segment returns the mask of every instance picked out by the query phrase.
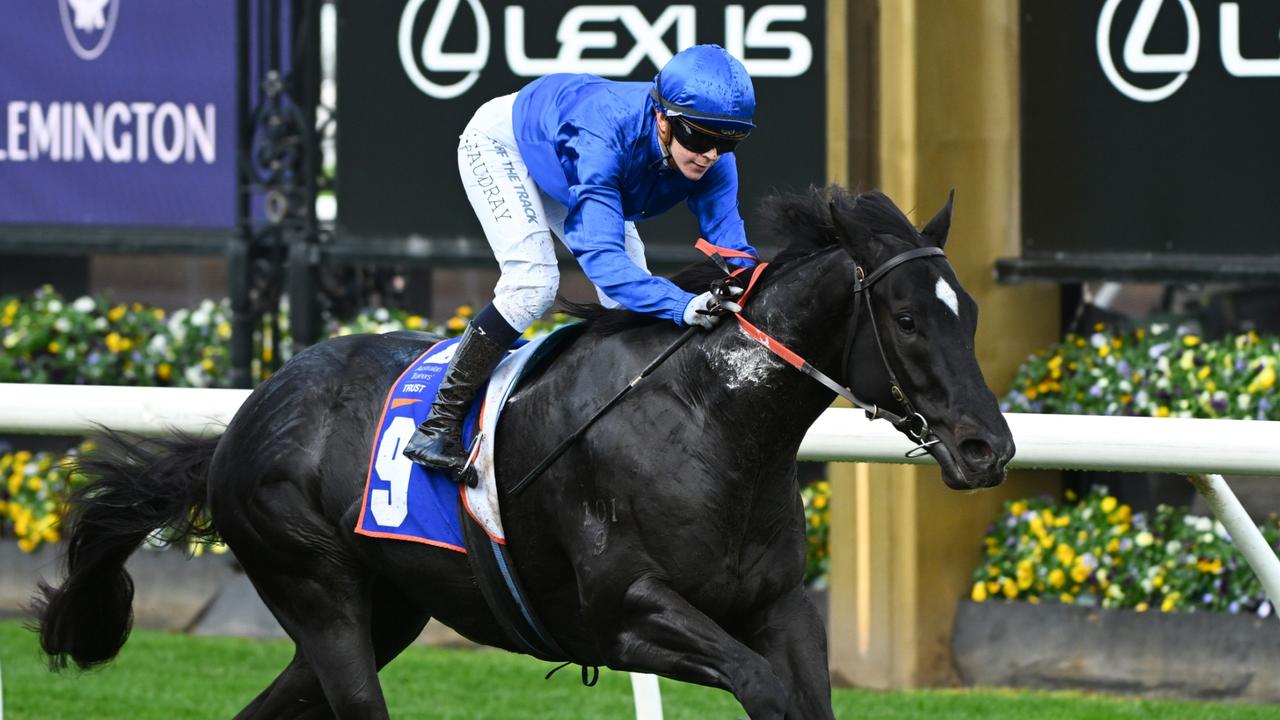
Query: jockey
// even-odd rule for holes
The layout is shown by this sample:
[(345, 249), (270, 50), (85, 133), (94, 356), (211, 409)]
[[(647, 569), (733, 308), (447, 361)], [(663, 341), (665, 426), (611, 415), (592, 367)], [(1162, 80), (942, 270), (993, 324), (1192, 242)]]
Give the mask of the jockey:
[(698, 45), (677, 53), (649, 83), (609, 81), (587, 74), (554, 74), (535, 80), (516, 93), (482, 104), (459, 138), (458, 163), (465, 190), (502, 271), (491, 302), (468, 325), (449, 364), (432, 409), (403, 450), (404, 455), (421, 464), (458, 473), (466, 466), (466, 454), (459, 433), (473, 395), (519, 336), (553, 305), (560, 279), (551, 233), (563, 240), (595, 287), (602, 304), (669, 319), (678, 325), (712, 327), (718, 317), (696, 312), (715, 303), (710, 291), (696, 296), (648, 272), (635, 222), (656, 216), (684, 200), (698, 219), (701, 233), (716, 245), (757, 255), (748, 243), (738, 207), (735, 146), (750, 133), (756, 103), (751, 80), (741, 62), (717, 45)]

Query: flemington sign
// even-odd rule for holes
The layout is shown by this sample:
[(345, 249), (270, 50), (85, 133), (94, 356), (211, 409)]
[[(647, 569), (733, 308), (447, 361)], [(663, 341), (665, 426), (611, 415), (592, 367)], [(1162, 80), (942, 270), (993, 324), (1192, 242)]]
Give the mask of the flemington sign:
[(239, 75), (236, 2), (203, 0), (175, 3), (164, 0), (60, 0), (8, 3), (0, 27), (0, 188), (0, 234), (21, 231), (22, 226), (171, 228), (182, 230), (232, 229), (237, 224), (237, 91)]
[(1097, 0), (1076, 2), (1022, 0), (1023, 258), (1000, 265), (1005, 276), (1141, 279), (1274, 279), (1280, 272), (1276, 251), (1280, 235), (1275, 225), (1276, 161), (1280, 154), (1276, 120), (1280, 113), (1280, 3), (1269, 0)]
[[(717, 43), (741, 59), (756, 84), (758, 130), (739, 149), (743, 210), (750, 230), (752, 209), (772, 188), (800, 188), (825, 181), (825, 136), (824, 1), (756, 3), (704, 1), (676, 5), (551, 1), (535, 3), (468, 0), (400, 0), (393, 2), (339, 4), (338, 108), (339, 242), (418, 237), (483, 241), (460, 186), (456, 165), (456, 139), (473, 112), (489, 98), (516, 91), (534, 77), (561, 72), (584, 72), (618, 80), (648, 82), (677, 51), (697, 43)], [(691, 244), (697, 232), (691, 217), (677, 210), (639, 227), (647, 243)]]

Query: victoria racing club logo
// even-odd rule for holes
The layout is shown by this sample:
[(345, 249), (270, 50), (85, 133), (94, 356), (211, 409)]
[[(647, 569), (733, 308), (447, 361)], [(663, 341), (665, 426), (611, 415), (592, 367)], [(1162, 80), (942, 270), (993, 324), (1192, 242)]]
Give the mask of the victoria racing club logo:
[(68, 43), (74, 53), (83, 60), (92, 61), (99, 57), (106, 49), (112, 38), (118, 17), (120, 0), (59, 0), (59, 10), (63, 29)]
[[(675, 54), (663, 37), (673, 32), (677, 49), (694, 45), (698, 10), (694, 5), (670, 5), (651, 21), (637, 5), (613, 4), (586, 4), (573, 6), (561, 18), (555, 36), (559, 48), (555, 57), (529, 57), (525, 48), (525, 8), (515, 4), (504, 7), (502, 46), (511, 73), (525, 78), (560, 72), (583, 72), (608, 77), (628, 76), (647, 59), (660, 68)], [(460, 19), (462, 0), (437, 0), (423, 35), (421, 28), (427, 0), (408, 0), (401, 14), (397, 34), (398, 56), (407, 78), (422, 92), (437, 99), (452, 99), (464, 94), (475, 84), (489, 59), (492, 34), (488, 17), (479, 0), (466, 0), (468, 12)], [(725, 49), (742, 60), (749, 74), (756, 77), (795, 77), (807, 72), (813, 63), (813, 46), (802, 32), (773, 29), (772, 24), (802, 22), (808, 17), (805, 5), (783, 4), (756, 6), (749, 15), (744, 5), (730, 3), (724, 7)], [(466, 30), (465, 15), (469, 15), (474, 24), (474, 49), (458, 51), (456, 30)], [(589, 27), (603, 23), (618, 23), (635, 43), (624, 53), (619, 32)], [(466, 73), (461, 79), (448, 83), (433, 81), (427, 73)], [(771, 57), (748, 58), (748, 47), (772, 50)], [(590, 51), (618, 49), (619, 57), (602, 57)], [(445, 51), (446, 38), (454, 43), (453, 50)], [(464, 47), (469, 45), (470, 36), (463, 32)], [(416, 48), (414, 39), (422, 38)]]
[[(1117, 69), (1111, 50), (1112, 29), (1117, 9), (1123, 0), (1106, 0), (1099, 18), (1096, 37), (1096, 51), (1104, 74), (1114, 87), (1124, 95), (1139, 102), (1154, 103), (1170, 97), (1184, 85), (1199, 59), (1201, 40), (1199, 19), (1189, 0), (1177, 0), (1186, 25), (1187, 46), (1181, 53), (1148, 53), (1145, 49), (1158, 16), (1167, 0), (1142, 0), (1123, 44), (1123, 62), (1131, 74), (1173, 74), (1173, 78), (1160, 87), (1150, 88), (1139, 87), (1126, 80)], [(1231, 76), (1244, 78), (1280, 77), (1280, 58), (1244, 58), (1240, 50), (1240, 11), (1238, 2), (1222, 2), (1219, 7), (1219, 46), (1223, 65)]]

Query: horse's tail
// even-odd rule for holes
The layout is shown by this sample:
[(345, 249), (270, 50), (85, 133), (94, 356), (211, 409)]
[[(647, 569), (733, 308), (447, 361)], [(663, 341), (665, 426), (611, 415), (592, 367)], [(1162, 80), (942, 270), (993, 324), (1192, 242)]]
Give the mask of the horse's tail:
[(178, 433), (162, 439), (133, 437), (108, 431), (99, 439), (99, 447), (76, 463), (76, 469), (90, 479), (71, 496), (66, 521), (71, 529), (63, 559), (66, 576), (60, 588), (41, 582), (33, 604), (43, 649), (53, 670), (65, 669), (69, 658), (84, 669), (113, 660), (125, 642), (132, 627), (133, 582), (125, 567), (126, 560), (154, 531), (167, 528), (166, 539), (176, 543), (188, 538), (207, 539), (214, 533), (204, 512), (207, 492), (207, 476), (218, 438), (201, 438)]

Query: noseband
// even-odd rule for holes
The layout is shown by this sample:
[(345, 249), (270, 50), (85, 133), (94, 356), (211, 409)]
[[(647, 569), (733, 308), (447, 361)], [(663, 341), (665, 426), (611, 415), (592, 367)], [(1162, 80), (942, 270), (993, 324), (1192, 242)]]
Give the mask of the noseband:
[[(912, 260), (946, 256), (941, 248), (932, 246), (908, 250), (895, 256), (868, 275), (855, 260), (854, 281), (854, 309), (850, 317), (843, 356), (846, 376), (849, 383), (848, 393), (839, 393), (864, 411), (869, 419), (883, 418), (891, 422), (895, 428), (911, 437), (919, 444), (907, 453), (907, 457), (916, 457), (926, 453), (929, 446), (939, 441), (933, 436), (927, 421), (914, 407), (903, 390), (887, 357), (873, 309), (872, 295), (869, 289), (876, 282), (901, 265)], [(858, 327), (862, 307), (866, 307), (866, 312), (881, 359), (889, 380), (891, 396), (903, 407), (904, 415), (899, 416), (876, 405), (862, 401), (852, 391), (854, 341)]]

